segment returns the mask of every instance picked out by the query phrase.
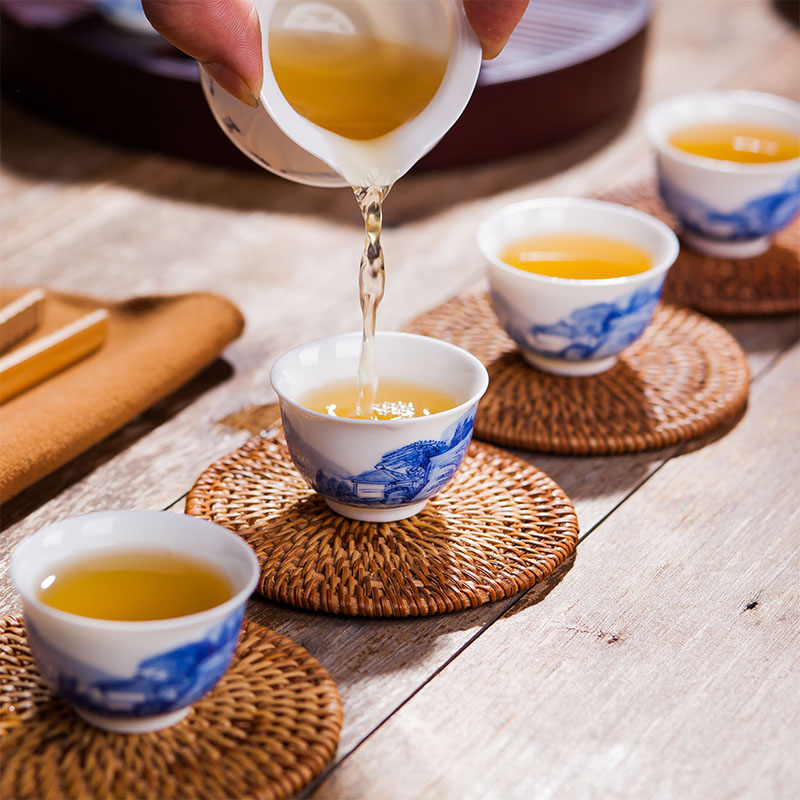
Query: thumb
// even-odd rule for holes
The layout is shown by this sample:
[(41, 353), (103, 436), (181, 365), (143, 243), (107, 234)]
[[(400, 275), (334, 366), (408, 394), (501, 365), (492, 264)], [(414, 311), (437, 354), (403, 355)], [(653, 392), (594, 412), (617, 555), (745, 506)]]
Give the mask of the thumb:
[(141, 0), (144, 10), (153, 27), (176, 47), (198, 60), (211, 77), (223, 88), (239, 100), (253, 106), (257, 106), (263, 73), (261, 46), (261, 33), (256, 9), (253, 0)]
[(528, 0), (464, 0), (465, 12), (482, 45), (484, 59), (492, 59), (500, 53), (523, 14), (528, 4)]

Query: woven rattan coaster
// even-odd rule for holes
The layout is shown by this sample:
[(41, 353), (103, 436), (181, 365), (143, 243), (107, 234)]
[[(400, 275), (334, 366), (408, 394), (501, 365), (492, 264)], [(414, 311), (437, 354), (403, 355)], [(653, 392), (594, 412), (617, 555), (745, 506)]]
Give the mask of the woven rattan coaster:
[(611, 454), (661, 448), (706, 433), (737, 414), (746, 404), (749, 382), (747, 359), (736, 341), (716, 323), (690, 310), (661, 305), (642, 337), (621, 354), (618, 364), (603, 374), (578, 378), (549, 375), (527, 366), (514, 343), (500, 327), (487, 295), (468, 295), (453, 299), (413, 320), (408, 330), (449, 341), (474, 353), (486, 364), (490, 377), (489, 389), (479, 405), (474, 436), (506, 446), (547, 452), (579, 454)]
[(261, 561), (262, 575), (259, 590), (269, 599), (312, 610), (366, 616), (411, 616), (458, 610), (512, 596), (548, 576), (575, 548), (578, 531), (573, 505), (552, 479), (525, 461), (488, 445), (473, 443), (455, 479), (418, 514), (404, 521), (379, 524), (353, 521), (333, 513), (293, 468), (283, 437), (256, 438), (210, 467), (198, 480), (187, 498), (186, 511), (236, 530), (252, 545)]
[[(765, 253), (757, 257), (742, 259), (729, 259), (704, 256), (683, 245), (676, 262), (670, 270), (664, 287), (662, 299), (667, 302), (689, 306), (713, 316), (756, 315), (769, 315), (795, 312), (800, 309), (800, 217), (775, 235), (772, 247)], [(678, 223), (663, 206), (654, 183), (650, 181), (612, 191), (601, 198), (635, 207), (651, 214), (678, 230)]]
[(20, 615), (0, 618), (0, 748), (2, 752), (0, 796), (7, 798), (268, 798), (274, 800), (292, 795), (312, 781), (336, 752), (342, 716), (339, 695), (328, 672), (298, 644), (261, 626), (246, 622), (234, 661), (215, 689), (193, 707), (188, 716), (175, 727), (148, 734), (119, 735), (102, 732), (87, 725), (47, 688), (32, 659)]

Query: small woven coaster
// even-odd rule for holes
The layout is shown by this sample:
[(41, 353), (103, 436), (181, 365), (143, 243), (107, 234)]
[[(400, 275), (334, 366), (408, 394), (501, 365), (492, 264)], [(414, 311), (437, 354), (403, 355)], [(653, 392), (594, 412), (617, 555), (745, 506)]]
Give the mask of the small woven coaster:
[[(675, 263), (669, 271), (662, 297), (663, 301), (691, 307), (713, 316), (758, 315), (772, 315), (800, 311), (800, 216), (776, 234), (771, 248), (760, 256), (743, 259), (728, 259), (701, 255), (683, 244)], [(680, 226), (663, 205), (654, 182), (649, 181), (622, 188), (601, 196), (602, 199), (625, 204), (649, 213), (678, 230)]]
[(314, 611), (367, 616), (416, 616), (463, 609), (514, 595), (546, 577), (572, 553), (577, 541), (577, 521), (572, 504), (552, 479), (522, 459), (487, 445), (474, 443), (451, 484), (429, 501), (421, 513), (400, 522), (372, 523), (349, 520), (332, 512), (294, 469), (282, 436), (254, 439), (209, 467), (189, 493), (185, 510), (236, 531), (253, 546), (263, 568), (259, 591), (267, 598)]
[(578, 378), (549, 375), (527, 366), (514, 343), (499, 325), (487, 295), (468, 295), (452, 299), (415, 319), (407, 330), (449, 341), (475, 354), (488, 367), (490, 386), (480, 404), (475, 423), (475, 436), (504, 446), (557, 453), (584, 454), (608, 454), (657, 449), (706, 433), (736, 415), (746, 404), (750, 374), (745, 355), (734, 339), (716, 323), (687, 309), (661, 305), (642, 337), (622, 353), (616, 365), (603, 374)]
[(196, 704), (184, 720), (172, 728), (148, 734), (120, 735), (103, 732), (86, 724), (47, 688), (32, 659), (20, 614), (0, 618), (0, 746), (2, 753), (0, 796), (7, 798), (252, 798), (276, 800), (295, 794), (317, 776), (336, 751), (342, 719), (341, 706), (336, 686), (327, 671), (298, 644), (260, 625), (246, 622), (232, 665), (212, 692)]

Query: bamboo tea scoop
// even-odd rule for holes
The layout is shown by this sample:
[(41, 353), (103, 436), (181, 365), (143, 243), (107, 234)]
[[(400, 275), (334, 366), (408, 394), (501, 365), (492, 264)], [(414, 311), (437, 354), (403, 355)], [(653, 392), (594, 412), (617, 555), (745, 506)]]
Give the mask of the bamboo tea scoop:
[(44, 291), (40, 289), (33, 289), (0, 309), (0, 353), (4, 353), (37, 329), (41, 322), (42, 313), (45, 297)]

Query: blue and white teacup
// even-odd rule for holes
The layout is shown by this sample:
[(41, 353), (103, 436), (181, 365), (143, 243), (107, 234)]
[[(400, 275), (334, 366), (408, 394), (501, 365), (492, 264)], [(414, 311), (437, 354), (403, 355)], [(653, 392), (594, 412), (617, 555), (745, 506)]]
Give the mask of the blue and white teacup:
[(788, 224), (800, 209), (800, 158), (762, 163), (742, 163), (710, 158), (689, 153), (671, 144), (669, 139), (678, 129), (705, 123), (736, 122), (771, 126), (800, 136), (800, 105), (783, 97), (745, 90), (719, 90), (677, 96), (657, 104), (646, 113), (645, 126), (649, 138), (655, 149), (660, 194), (666, 206), (682, 225), (681, 238), (693, 249), (712, 256), (734, 258), (749, 258), (763, 253), (770, 247), (773, 235)]
[[(114, 511), (93, 513), (61, 521), (32, 535), (15, 549), (11, 562), (11, 578), (22, 599), (27, 636), (36, 664), (50, 687), (92, 725), (116, 733), (142, 733), (171, 726), (186, 716), (191, 706), (211, 690), (228, 668), (237, 644), (246, 602), (256, 585), (261, 570), (252, 549), (237, 535), (209, 521), (176, 513), (149, 511)], [(120, 621), (76, 615), (51, 607), (40, 600), (39, 590), (56, 568), (83, 558), (136, 550), (145, 551), (168, 551), (210, 564), (227, 577), (233, 595), (227, 601), (201, 612), (178, 617), (145, 621)]]
[(447, 485), (459, 469), (471, 439), (478, 402), (488, 387), (488, 372), (477, 358), (456, 346), (432, 338), (401, 332), (378, 332), (374, 341), (377, 375), (439, 390), (453, 397), (456, 406), (444, 411), (414, 418), (380, 421), (331, 416), (305, 408), (302, 400), (314, 389), (340, 381), (356, 381), (362, 342), (361, 333), (349, 333), (328, 337), (294, 348), (278, 358), (271, 372), (271, 382), (279, 398), (285, 436), (292, 460), (303, 478), (321, 495), (332, 510), (351, 519), (379, 522), (402, 520), (420, 512), (430, 498)]
[[(615, 364), (620, 353), (640, 337), (651, 320), (667, 274), (679, 251), (678, 239), (670, 228), (650, 215), (622, 205), (598, 200), (577, 198), (550, 198), (524, 201), (502, 208), (482, 223), (477, 234), (478, 247), (487, 261), (492, 303), (500, 324), (518, 346), (524, 359), (532, 366), (546, 372), (569, 376), (586, 376), (606, 371)], [(613, 237), (638, 247), (649, 254), (652, 265), (647, 271), (625, 277), (602, 279), (566, 279), (535, 274), (507, 264), (500, 257), (507, 246), (525, 237), (553, 233), (570, 233)]]

